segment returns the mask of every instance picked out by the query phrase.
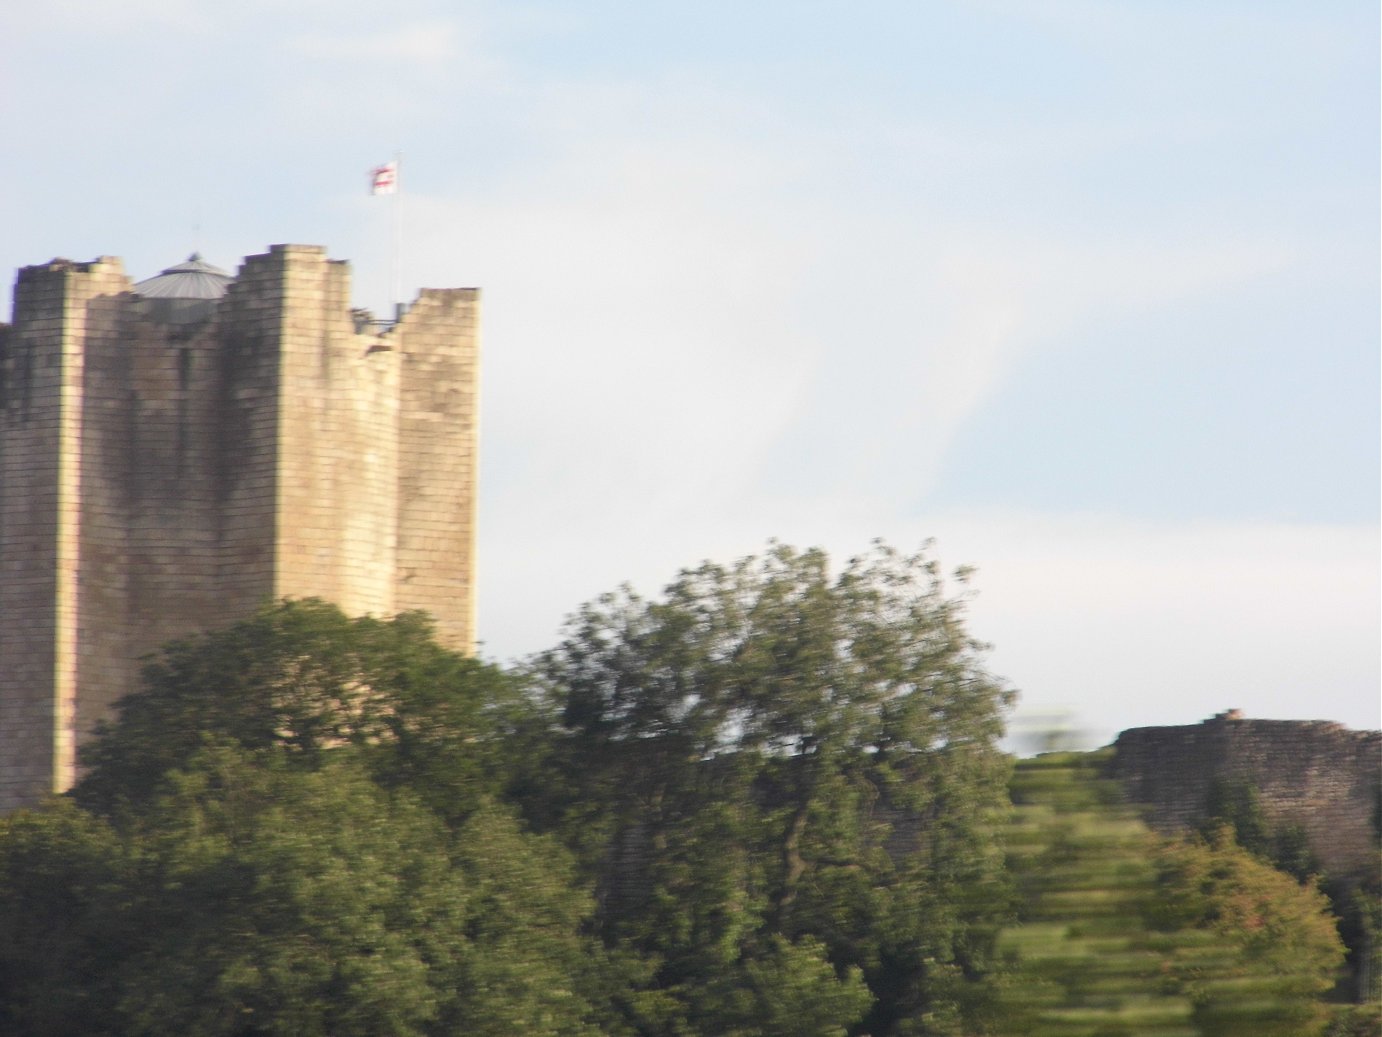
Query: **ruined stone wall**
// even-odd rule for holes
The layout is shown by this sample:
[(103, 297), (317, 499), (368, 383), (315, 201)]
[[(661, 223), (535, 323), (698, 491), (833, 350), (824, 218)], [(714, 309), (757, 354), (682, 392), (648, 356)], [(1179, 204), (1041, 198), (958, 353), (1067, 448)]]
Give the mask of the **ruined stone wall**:
[(1309, 837), (1311, 847), (1329, 872), (1343, 876), (1379, 866), (1373, 826), (1382, 773), (1382, 732), (1351, 730), (1335, 723), (1244, 719), (1229, 712), (1194, 726), (1143, 728), (1124, 731), (1116, 741), (1110, 774), (1121, 782), (1130, 800), (1143, 808), (1150, 823), (1161, 831), (1172, 832), (1196, 825), (1208, 815), (1209, 799), (1217, 781), (1247, 781), (1257, 790), (1264, 813), (1273, 824), (1299, 824)]
[(479, 293), (476, 289), (424, 290), (399, 326), (403, 363), (401, 375), (398, 482), (397, 610), (424, 609), (437, 620), (439, 639), (464, 651), (474, 651), (475, 632), (474, 601), (476, 495), (478, 458), (478, 351)]
[[(131, 352), (124, 341), (124, 315), (130, 301), (130, 282), (117, 259), (104, 258), (70, 274), (65, 302), (67, 318), (64, 338), (69, 350), (83, 358), (80, 388), (73, 401), (73, 417), (79, 429), (79, 439), (62, 463), (75, 465), (75, 489), (79, 502), (75, 556), (77, 613), (71, 641), (77, 656), (75, 681), (70, 708), (62, 708), (59, 786), (66, 788), (75, 777), (75, 748), (130, 683), (137, 665), (129, 598), (129, 563), (131, 476), (139, 469), (131, 454), (134, 443), (128, 403), (133, 393)], [(119, 457), (122, 463), (110, 463), (112, 456)]]
[(195, 322), (166, 319), (152, 300), (138, 299), (117, 260), (57, 261), (20, 272), (12, 327), (0, 324), (0, 812), (30, 803), (73, 782), (76, 745), (136, 682), (141, 658), (174, 637), (228, 623), (274, 597), (323, 597), (352, 614), (386, 615), (419, 607), (434, 613), (443, 642), (466, 651), (473, 646), (473, 605), (477, 291), (426, 291), (401, 324), (356, 326), (350, 307), (349, 269), (314, 246), (279, 245), (246, 259), (226, 295)]
[(357, 334), (350, 315), (348, 271), (344, 264), (328, 261), (322, 248), (306, 246), (275, 246), (268, 255), (251, 260), (274, 268), (284, 311), (280, 335), (282, 402), (279, 415), (277, 481), (278, 561), (274, 597), (322, 597), (352, 614), (393, 614), (396, 565), (399, 384), (399, 357), (391, 338)]
[(15, 288), (15, 312), (30, 311), (35, 318), (6, 330), (3, 396), (0, 401), (0, 539), (6, 548), (0, 558), (0, 808), (9, 809), (52, 791), (61, 763), (57, 733), (75, 690), (75, 653), (71, 651), (76, 615), (76, 526), (79, 509), (75, 462), (69, 446), (80, 441), (77, 411), (83, 357), (65, 341), (67, 284), (72, 270), (55, 265), (22, 269)]
[(274, 596), (277, 565), (277, 461), (281, 399), (281, 328), (285, 318), (285, 302), (280, 286), (282, 273), (260, 256), (246, 258), (220, 305), (218, 319), (215, 446), (207, 459), (213, 467), (217, 552), (216, 584), (227, 616), (243, 616)]
[[(227, 608), (219, 585), (218, 500), (213, 459), (223, 444), (219, 429), (218, 322), (168, 325), (146, 319), (140, 304), (126, 308), (124, 343), (128, 373), (127, 400), (119, 419), (127, 428), (106, 438), (98, 470), (119, 475), (126, 499), (125, 609), (132, 629), (128, 655), (136, 661), (168, 641), (218, 621)], [(133, 670), (125, 683), (131, 687), (137, 675)]]

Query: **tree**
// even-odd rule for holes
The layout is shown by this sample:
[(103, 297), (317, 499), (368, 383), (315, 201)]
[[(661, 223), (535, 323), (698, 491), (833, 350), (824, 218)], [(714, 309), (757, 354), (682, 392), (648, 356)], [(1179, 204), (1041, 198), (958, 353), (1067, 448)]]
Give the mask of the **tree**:
[(274, 754), (214, 746), (191, 758), (188, 769), (168, 775), (167, 790), (143, 809), (130, 831), (130, 846), (141, 862), (124, 891), (130, 917), (146, 937), (122, 965), (121, 1009), (133, 1031), (152, 1034), (421, 1034), (437, 1015), (463, 947), (465, 884), (451, 866), (443, 826), (408, 794), (383, 792), (347, 760), (334, 761), (310, 773), (291, 769)]
[[(1330, 902), (1346, 950), (1347, 976), (1340, 992), (1365, 1005), (1376, 1002), (1382, 996), (1378, 976), (1378, 945), (1382, 927), (1382, 877), (1375, 863), (1382, 852), (1382, 836), (1378, 808), (1373, 811), (1374, 864), (1361, 866), (1350, 874), (1327, 874), (1312, 848), (1308, 834), (1299, 823), (1271, 823), (1263, 810), (1256, 785), (1245, 779), (1216, 780), (1211, 787), (1205, 819), (1199, 826), (1199, 833), (1208, 840), (1219, 838), (1219, 829), (1227, 827), (1237, 845), (1303, 883), (1316, 881)], [(1382, 789), (1374, 788), (1374, 804), (1382, 804)], [(1363, 1011), (1358, 1018), (1368, 1018)]]
[(1157, 929), (1189, 931), (1205, 936), (1204, 945), (1176, 948), (1171, 965), (1195, 1003), (1194, 1017), (1206, 1037), (1300, 1037), (1321, 1032), (1328, 1019), (1320, 997), (1336, 983), (1344, 960), (1343, 946), (1327, 899), (1312, 882), (1304, 883), (1270, 866), (1236, 844), (1229, 828), (1223, 827), (1208, 840), (1188, 840), (1163, 846), (1156, 859), (1159, 895), (1147, 914)]
[(595, 1034), (606, 1032), (590, 1020), (597, 1018), (598, 1006), (592, 1004), (609, 966), (581, 933), (592, 909), (588, 892), (575, 883), (571, 857), (554, 840), (531, 835), (503, 807), (489, 805), (473, 813), (458, 832), (451, 856), (464, 884), (462, 930), (465, 940), (436, 1033), (489, 1037)]
[(1205, 818), (1197, 828), (1205, 839), (1214, 839), (1220, 828), (1228, 826), (1237, 845), (1278, 869), (1292, 875), (1301, 883), (1321, 874), (1322, 869), (1310, 846), (1306, 832), (1299, 824), (1272, 824), (1262, 807), (1257, 786), (1245, 778), (1215, 779), (1210, 788)]
[(522, 721), (523, 703), (511, 681), (496, 667), (462, 656), (435, 643), (431, 622), (419, 612), (388, 619), (349, 618), (333, 605), (311, 599), (276, 603), (229, 627), (171, 643), (144, 668), (142, 688), (121, 701), (116, 721), (100, 726), (94, 740), (81, 752), (86, 774), (73, 793), (82, 805), (108, 814), (123, 804), (151, 801), (165, 775), (184, 766), (210, 739), (253, 751), (271, 749), (297, 768), (311, 770), (350, 747), (382, 786), (410, 788), (450, 822), (459, 822), (484, 799), (499, 792), (507, 776), (505, 734)]
[(1176, 841), (1155, 837), (1122, 802), (1116, 786), (1099, 778), (1100, 754), (1057, 753), (1019, 763), (1013, 785), (1016, 819), (1009, 860), (1020, 897), (1018, 921), (999, 941), (1010, 965), (1002, 979), (1002, 1011), (994, 1032), (1007, 1036), (1062, 1037), (1200, 1033), (1201, 1037), (1302, 1037), (1319, 1031), (1327, 1015), (1320, 996), (1331, 987), (1342, 960), (1342, 948), (1327, 902), (1317, 889), (1267, 865), (1234, 843), (1226, 827), (1210, 843), (1200, 839)]
[(168, 774), (162, 794), (116, 828), (67, 804), (7, 821), (0, 835), (0, 1018), (7, 1032), (40, 1034), (261, 1035), (594, 1034), (581, 985), (591, 967), (580, 927), (590, 902), (572, 883), (561, 849), (525, 833), (502, 809), (475, 810), (454, 835), (409, 791), (382, 789), (348, 756), (303, 773), (270, 752), (212, 745), (193, 757), (185, 770)]
[[(523, 804), (529, 816), (561, 833), (597, 884), (597, 924), (604, 941), (655, 962), (650, 983), (681, 998), (687, 1027), (709, 1026), (715, 1010), (703, 997), (724, 969), (739, 970), (746, 988), (770, 971), (820, 982), (819, 1002), (846, 1006), (849, 970), (861, 969), (874, 999), (864, 1019), (841, 1017), (832, 1027), (857, 1026), (874, 1034), (957, 1031), (964, 983), (982, 975), (1002, 905), (1002, 856), (993, 839), (1006, 806), (1007, 760), (996, 747), (1010, 693), (981, 667), (981, 647), (963, 629), (963, 601), (948, 597), (936, 561), (879, 546), (832, 577), (824, 552), (775, 546), (765, 556), (684, 571), (655, 602), (626, 589), (586, 605), (569, 621), (562, 643), (536, 660), (534, 673), (560, 720), (547, 795), (534, 793)], [(803, 964), (823, 954), (829, 970)]]
[(107, 823), (87, 814), (66, 801), (52, 801), (45, 810), (23, 811), (0, 819), (0, 1033), (52, 1037), (120, 1034), (122, 1020), (115, 1008), (118, 988), (113, 966), (128, 954), (137, 934), (130, 929), (111, 891), (123, 889), (131, 863), (125, 844)]
[(587, 991), (601, 989), (603, 961), (580, 931), (592, 907), (562, 846), (531, 833), (500, 803), (511, 736), (532, 727), (513, 683), (499, 671), (436, 646), (422, 616), (352, 620), (321, 602), (285, 602), (231, 627), (172, 645), (146, 669), (146, 687), (125, 700), (85, 755), (90, 769), (70, 800), (0, 824), (0, 1019), (4, 1032), (68, 1034), (450, 1034), (579, 1034), (596, 1032)]
[(1191, 1000), (1168, 979), (1167, 956), (1175, 937), (1153, 934), (1144, 915), (1147, 903), (1157, 895), (1153, 856), (1160, 842), (1120, 800), (1116, 786), (1099, 778), (1100, 755), (1058, 751), (1018, 762), (1013, 778), (1014, 821), (1009, 841), (1009, 863), (1019, 900), (1015, 923), (1004, 931), (998, 943), (1008, 962), (1000, 983), (1000, 1011), (989, 1031), (1006, 1037), (1148, 1037), (1193, 1034)]

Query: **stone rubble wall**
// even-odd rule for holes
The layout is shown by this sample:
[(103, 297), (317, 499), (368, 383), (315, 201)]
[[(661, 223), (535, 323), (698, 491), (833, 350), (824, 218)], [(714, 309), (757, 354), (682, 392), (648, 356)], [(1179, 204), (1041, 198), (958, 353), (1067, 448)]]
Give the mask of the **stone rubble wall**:
[(425, 289), (400, 324), (402, 389), (399, 434), (396, 606), (398, 610), (425, 610), (437, 619), (439, 638), (470, 653), (475, 645), (475, 598), (476, 488), (478, 483), (479, 359), (478, 353), (479, 293), (474, 289)]
[(83, 356), (69, 341), (68, 283), (85, 268), (57, 260), (48, 266), (21, 269), (15, 289), (15, 309), (35, 314), (27, 323), (6, 329), (0, 417), (4, 422), (0, 445), (0, 685), (0, 808), (9, 808), (56, 790), (70, 747), (60, 743), (75, 692), (76, 548), (80, 502), (76, 453), (81, 441), (79, 410)]
[(1207, 815), (1210, 796), (1217, 782), (1244, 781), (1256, 788), (1265, 817), (1275, 825), (1299, 825), (1307, 835), (1313, 851), (1330, 874), (1344, 876), (1379, 867), (1375, 821), (1382, 776), (1382, 731), (1354, 731), (1336, 723), (1245, 719), (1230, 712), (1192, 726), (1142, 728), (1125, 731), (1116, 740), (1109, 774), (1121, 782), (1129, 799), (1142, 808), (1150, 824), (1168, 834), (1197, 826)]
[(398, 325), (357, 325), (351, 310), (349, 268), (316, 246), (278, 245), (246, 260), (209, 319), (189, 324), (159, 319), (157, 307), (135, 296), (118, 260), (104, 257), (86, 265), (60, 260), (20, 271), (12, 325), (0, 325), (0, 812), (69, 788), (76, 774), (78, 744), (137, 682), (141, 659), (171, 639), (231, 622), (272, 598), (321, 596), (353, 614), (387, 615), (420, 607), (434, 614), (444, 644), (473, 650), (478, 291), (427, 290)]

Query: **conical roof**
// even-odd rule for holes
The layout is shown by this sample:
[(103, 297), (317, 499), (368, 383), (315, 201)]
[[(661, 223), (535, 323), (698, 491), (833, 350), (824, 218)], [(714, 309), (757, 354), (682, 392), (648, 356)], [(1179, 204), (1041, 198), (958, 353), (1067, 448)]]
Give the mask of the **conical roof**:
[(234, 279), (233, 275), (203, 260), (199, 253), (193, 252), (187, 261), (167, 268), (157, 275), (135, 284), (133, 290), (135, 294), (145, 298), (201, 300), (218, 299), (224, 295), (229, 285)]

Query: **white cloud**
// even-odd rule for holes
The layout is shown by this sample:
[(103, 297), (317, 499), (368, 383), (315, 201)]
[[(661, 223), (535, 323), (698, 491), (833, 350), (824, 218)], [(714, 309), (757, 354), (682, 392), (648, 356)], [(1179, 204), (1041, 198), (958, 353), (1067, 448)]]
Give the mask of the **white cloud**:
[(1259, 46), (1265, 41), (1279, 45), (1324, 50), (1339, 43), (1326, 18), (1309, 5), (1248, 3), (1212, 5), (1170, 5), (1153, 1), (1112, 5), (1096, 0), (960, 0), (963, 7), (1049, 30), (1102, 51), (1159, 53), (1163, 62), (1168, 58), (1162, 46), (1170, 40), (1186, 49), (1201, 40), (1212, 49), (1223, 38), (1239, 43), (1249, 39)]
[[(429, 269), (425, 284), (480, 283), (486, 290), (486, 422), (508, 463), (540, 478), (528, 491), (570, 507), (602, 498), (609, 509), (677, 507), (687, 498), (723, 493), (752, 473), (783, 427), (793, 419), (816, 343), (791, 320), (808, 242), (743, 181), (757, 176), (752, 153), (742, 162), (703, 141), (663, 146), (625, 142), (620, 146), (575, 149), (482, 204), (413, 196), (405, 199), (405, 236), (412, 269)], [(379, 273), (361, 270), (362, 282), (379, 283)]]
[(770, 535), (794, 544), (826, 546), (838, 561), (864, 549), (875, 534), (907, 549), (933, 536), (944, 566), (976, 565), (970, 631), (993, 644), (990, 667), (1022, 691), (1020, 711), (1031, 716), (1064, 712), (1098, 744), (1129, 726), (1194, 722), (1234, 706), (1260, 717), (1340, 720), (1357, 728), (1379, 726), (1379, 532), (1376, 526), (1318, 526), (1278, 523), (1152, 524), (1108, 515), (935, 514), (919, 520), (898, 517), (888, 500), (848, 499), (826, 491), (813, 500), (747, 498), (734, 510), (694, 506), (664, 525), (596, 509), (573, 513), (557, 507), (518, 513), (491, 499), (482, 528), (481, 635), (498, 658), (554, 644), (560, 618), (584, 601), (626, 579), (654, 593), (681, 567), (708, 557), (724, 561), (761, 550)]
[(204, 32), (213, 22), (217, 7), (197, 0), (126, 0), (120, 3), (110, 3), (105, 0), (47, 0), (43, 3), (6, 5), (6, 10), (0, 17), (0, 30), (16, 39), (30, 33), (71, 33), (78, 37), (98, 34), (119, 36), (174, 31)]
[[(430, 268), (433, 283), (478, 282), (492, 288), (486, 336), (505, 355), (491, 389), (491, 413), (524, 414), (522, 438), (553, 451), (601, 457), (609, 472), (644, 471), (685, 495), (750, 474), (793, 423), (822, 425), (859, 474), (894, 471), (903, 456), (917, 493), (931, 483), (957, 430), (979, 410), (1027, 351), (1058, 346), (1064, 335), (1090, 319), (1176, 302), (1259, 277), (1289, 261), (1284, 248), (1270, 241), (1112, 238), (1085, 231), (953, 224), (909, 199), (900, 219), (888, 210), (897, 197), (837, 198), (831, 211), (818, 212), (801, 192), (799, 169), (830, 165), (828, 148), (813, 152), (809, 141), (665, 131), (651, 138), (621, 124), (640, 103), (605, 90), (598, 104), (576, 94), (543, 111), (553, 126), (545, 163), (482, 204), (414, 197), (407, 234), (413, 269)], [(627, 485), (618, 474), (582, 483)], [(586, 113), (577, 130), (567, 116), (577, 110)], [(658, 487), (640, 480), (640, 493), (656, 495)], [(560, 469), (582, 473), (578, 457)]]
[(319, 58), (360, 62), (419, 63), (430, 64), (456, 61), (464, 54), (474, 57), (474, 46), (462, 46), (460, 26), (455, 20), (433, 20), (404, 23), (384, 30), (358, 29), (348, 34), (338, 32), (301, 35), (290, 40), (288, 48), (310, 59)]
[(982, 409), (1013, 371), (1034, 352), (1061, 348), (1065, 340), (1094, 320), (1127, 319), (1150, 308), (1181, 303), (1257, 279), (1284, 267), (1293, 259), (1286, 248), (1271, 240), (1210, 240), (1193, 237), (1113, 236), (1088, 230), (958, 225), (922, 213), (911, 218), (915, 229), (878, 227), (874, 214), (864, 213), (851, 225), (846, 218), (831, 241), (845, 258), (824, 303), (816, 308), (817, 331), (834, 358), (820, 371), (812, 404), (821, 415), (832, 409), (857, 417), (860, 436), (841, 428), (848, 450), (874, 472), (879, 483), (904, 467), (917, 494), (932, 484), (958, 431)]
[[(979, 566), (972, 627), (1035, 711), (1070, 705), (1101, 738), (1130, 723), (1191, 722), (1233, 705), (1260, 715), (1318, 716), (1377, 725), (1378, 537), (1376, 527), (1146, 523), (1120, 516), (918, 513), (961, 428), (982, 417), (1005, 381), (1098, 322), (1111, 326), (1281, 273), (1335, 282), (1375, 267), (1348, 184), (1374, 171), (1314, 153), (1299, 129), (1350, 103), (1337, 38), (1358, 21), (1309, 11), (1048, 0), (969, 3), (989, 18), (950, 20), (955, 53), (984, 53), (996, 30), (1024, 47), (1019, 68), (876, 67), (846, 46), (829, 58), (839, 91), (765, 35), (762, 68), (783, 69), (781, 82), (744, 67), (742, 47), (641, 37), (655, 24), (610, 8), (348, 0), (128, 0), (55, 0), (8, 6), (0, 18), (0, 74), (31, 154), (4, 173), (14, 264), (115, 250), (152, 273), (184, 203), (148, 176), (151, 161), (177, 186), (204, 176), (223, 240), (199, 245), (224, 264), (284, 237), (321, 241), (355, 265), (360, 301), (378, 306), (388, 293), (388, 204), (362, 197), (364, 168), (404, 149), (404, 286), (479, 284), (484, 290), (480, 631), (500, 657), (549, 646), (562, 614), (626, 578), (653, 592), (682, 565), (759, 551), (770, 536), (848, 556), (878, 534), (905, 548), (935, 535), (943, 562)], [(608, 53), (578, 50), (597, 31)], [(94, 189), (73, 171), (99, 170)], [(805, 33), (829, 22), (803, 14)]]
[(995, 643), (994, 666), (1023, 686), (1030, 709), (1076, 708), (1084, 725), (1107, 737), (1121, 727), (1174, 722), (1190, 723), (1226, 708), (1242, 706), (1255, 716), (1341, 720), (1362, 728), (1379, 726), (1379, 532), (1376, 526), (1318, 526), (1281, 523), (1152, 524), (1108, 517), (1049, 516), (952, 517), (941, 522), (956, 530), (941, 540), (980, 565), (981, 596), (972, 607), (978, 633)]
[[(1055, 349), (1082, 322), (1187, 300), (1262, 276), (1293, 260), (1275, 241), (1139, 235), (952, 221), (897, 193), (838, 198), (830, 211), (814, 210), (797, 171), (832, 162), (808, 141), (740, 134), (726, 112), (726, 132), (710, 138), (689, 120), (613, 87), (534, 103), (547, 151), (511, 181), (472, 199), (412, 195), (404, 199), (409, 283), (482, 285), (485, 301), (481, 634), (502, 657), (549, 645), (563, 613), (625, 578), (653, 591), (681, 565), (755, 551), (771, 536), (850, 553), (879, 533), (904, 546), (940, 534), (947, 561), (982, 565), (978, 634), (1000, 643), (995, 661), (1038, 702), (1081, 697), (1113, 683), (1138, 695), (1167, 669), (1138, 658), (1135, 631), (1165, 625), (1155, 644), (1178, 643), (1202, 673), (1212, 656), (1198, 638), (1216, 625), (1198, 606), (1162, 616), (1187, 586), (1183, 568), (1140, 572), (1137, 560), (1180, 550), (1177, 531), (1115, 527), (1102, 538), (1077, 520), (1053, 518), (1046, 543), (1021, 520), (913, 517), (912, 506), (934, 478), (954, 436), (1032, 350)], [(1251, 587), (1237, 628), (1221, 621), (1219, 638), (1244, 637), (1230, 658), (1251, 681), (1251, 639), (1274, 622), (1250, 564), (1214, 582)], [(1238, 540), (1239, 529), (1189, 536), (1190, 558), (1226, 571), (1213, 552)], [(1210, 685), (1186, 682), (1196, 696), (1230, 690), (1221, 672)], [(380, 267), (358, 263), (362, 283), (382, 284)], [(664, 128), (654, 135), (627, 127), (649, 120)]]

